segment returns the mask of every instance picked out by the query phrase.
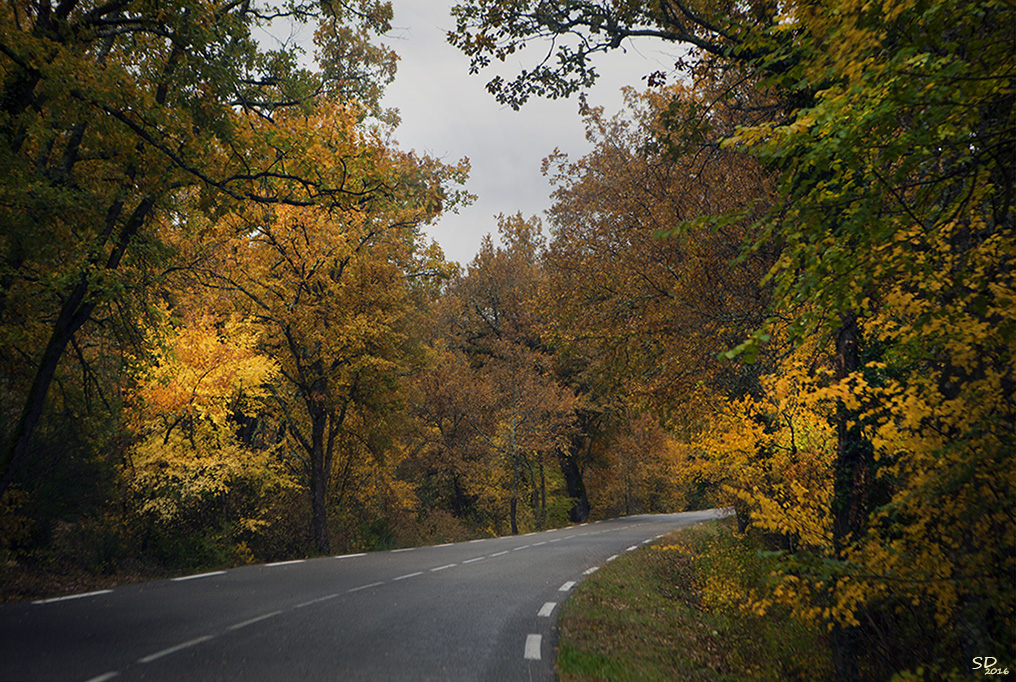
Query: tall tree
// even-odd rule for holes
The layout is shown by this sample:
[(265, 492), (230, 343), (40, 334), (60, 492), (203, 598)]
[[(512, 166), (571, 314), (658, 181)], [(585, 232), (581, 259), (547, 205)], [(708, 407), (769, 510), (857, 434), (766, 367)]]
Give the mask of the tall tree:
[[(721, 360), (716, 350), (734, 346), (766, 319), (769, 289), (759, 283), (773, 261), (775, 249), (764, 249), (739, 258), (754, 215), (759, 215), (768, 200), (769, 177), (751, 158), (667, 128), (673, 119), (694, 120), (699, 128), (734, 129), (731, 112), (720, 107), (704, 114), (698, 104), (710, 91), (706, 85), (696, 89), (682, 86), (627, 93), (628, 109), (608, 118), (599, 108), (586, 108), (587, 138), (594, 144), (592, 152), (573, 162), (558, 154), (547, 159), (545, 169), (557, 186), (550, 215), (552, 239), (546, 254), (548, 336), (554, 340), (562, 369), (580, 396), (584, 436), (568, 450), (575, 463), (588, 460), (595, 437), (598, 467), (609, 469), (628, 466), (615, 458), (628, 456), (632, 449), (616, 446), (645, 431), (642, 414), (651, 414), (676, 431), (699, 417), (696, 395), (703, 384), (718, 393), (736, 396), (759, 391), (758, 377), (769, 363), (744, 364)], [(727, 210), (744, 212), (739, 218), (710, 223), (708, 217)], [(761, 97), (747, 85), (739, 86), (744, 97)]]
[(497, 247), (488, 235), (464, 276), (450, 283), (446, 294), (456, 302), (453, 329), (454, 338), (470, 358), (472, 366), (489, 388), (492, 419), (476, 426), (488, 448), (498, 459), (508, 476), (509, 521), (512, 532), (518, 531), (518, 503), (524, 485), (528, 486), (538, 525), (542, 523), (546, 504), (545, 478), (539, 478), (545, 457), (565, 449), (574, 416), (574, 397), (557, 376), (553, 355), (541, 338), (541, 320), (542, 238), (540, 221), (517, 216), (499, 217), (499, 232), (503, 245)]
[(419, 226), (435, 216), (451, 196), (446, 185), (465, 176), (465, 164), (455, 168), (388, 148), (380, 137), (360, 130), (353, 107), (320, 106), (309, 118), (299, 114), (295, 130), (304, 135), (320, 177), (341, 173), (347, 186), (363, 187), (361, 201), (345, 208), (276, 206), (271, 210), (228, 216), (221, 222), (228, 238), (207, 277), (210, 284), (232, 290), (237, 305), (262, 330), (261, 348), (280, 365), (279, 381), (274, 384), (273, 404), (280, 413), (311, 496), (313, 538), (319, 552), (329, 552), (328, 505), (330, 484), (337, 453), (345, 456), (339, 471), (349, 472), (356, 449), (340, 452), (343, 443), (358, 438), (368, 442), (366, 434), (350, 432), (350, 415), (359, 413), (358, 428), (382, 423), (390, 409), (405, 343), (411, 279), (442, 274), (424, 251)]
[[(14, 388), (20, 405), (4, 428), (0, 465), (0, 494), (8, 488), (29, 450), (50, 389), (67, 349), (101, 306), (145, 278), (167, 254), (159, 250), (158, 224), (183, 232), (195, 229), (195, 221), (179, 212), (182, 201), (201, 196), (195, 205), (206, 210), (221, 202), (252, 202), (263, 204), (359, 201), (370, 188), (349, 186), (335, 174), (325, 180), (299, 161), (304, 151), (276, 137), (272, 121), (282, 110), (310, 105), (326, 82), (296, 66), (294, 49), (266, 50), (252, 37), (251, 29), (276, 19), (328, 18), (324, 32), (353, 26), (358, 35), (386, 30), (391, 13), (387, 3), (352, 0), (348, 3), (150, 2), (47, 2), (7, 2), (0, 11), (0, 199), (4, 230), (0, 238), (0, 324), (4, 329), (2, 353), (31, 368)], [(344, 72), (336, 61), (334, 78)]]
[[(588, 377), (616, 383), (598, 390), (602, 393), (621, 393), (665, 410), (678, 408), (700, 382), (709, 381), (721, 391), (739, 395), (753, 390), (754, 376), (760, 370), (718, 361), (717, 348), (732, 347), (765, 321), (769, 290), (759, 283), (775, 259), (775, 248), (763, 249), (741, 258), (742, 246), (751, 233), (752, 217), (760, 215), (769, 200), (769, 176), (748, 156), (678, 139), (666, 127), (675, 116), (687, 116), (704, 93), (680, 86), (638, 94), (627, 91), (628, 110), (609, 118), (599, 109), (586, 109), (587, 136), (594, 150), (575, 162), (559, 155), (547, 158), (545, 169), (556, 186), (550, 217), (552, 238), (546, 258), (555, 339), (578, 352), (586, 346), (597, 360)], [(715, 111), (699, 123), (733, 131), (733, 123)], [(745, 213), (736, 219), (710, 223), (707, 218), (726, 211)], [(684, 154), (676, 149), (684, 141)]]
[[(552, 39), (556, 44), (547, 59), (510, 82), (495, 78), (488, 87), (505, 102), (518, 106), (531, 94), (557, 96), (576, 91), (596, 77), (589, 55), (619, 46), (627, 37), (650, 36), (695, 47), (692, 57), (681, 64), (697, 76), (717, 80), (724, 69), (742, 69), (771, 92), (772, 105), (745, 110), (758, 116), (717, 142), (746, 151), (778, 174), (777, 199), (758, 223), (754, 245), (780, 244), (781, 256), (769, 274), (775, 294), (771, 320), (737, 350), (750, 353), (778, 329), (799, 342), (816, 341), (829, 350), (829, 390), (836, 406), (832, 540), (838, 563), (833, 575), (815, 575), (816, 584), (831, 586), (829, 614), (838, 680), (858, 679), (865, 608), (880, 598), (912, 600), (936, 615), (940, 624), (957, 623), (939, 642), (954, 655), (1011, 641), (1014, 621), (1012, 592), (1016, 538), (1011, 510), (1016, 495), (1011, 477), (1014, 436), (1013, 279), (1013, 178), (1016, 171), (1016, 58), (1012, 49), (1013, 5), (995, 0), (959, 0), (803, 3), (551, 3), (471, 0), (457, 6), (458, 26), (449, 38), (471, 56), (475, 71), (535, 40)], [(942, 519), (929, 518), (931, 509), (945, 511)], [(950, 556), (944, 569), (935, 557)]]

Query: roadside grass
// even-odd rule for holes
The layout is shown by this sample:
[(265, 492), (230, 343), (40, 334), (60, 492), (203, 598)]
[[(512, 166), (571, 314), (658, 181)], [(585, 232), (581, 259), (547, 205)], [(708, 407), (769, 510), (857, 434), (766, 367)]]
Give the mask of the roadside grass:
[(557, 669), (561, 682), (646, 682), (756, 680), (779, 682), (828, 678), (831, 668), (825, 632), (802, 624), (784, 610), (772, 609), (763, 616), (707, 605), (701, 591), (706, 577), (761, 588), (768, 570), (752, 539), (735, 536), (732, 518), (693, 526), (669, 535), (654, 544), (610, 561), (579, 586), (563, 607), (559, 621), (560, 630)]

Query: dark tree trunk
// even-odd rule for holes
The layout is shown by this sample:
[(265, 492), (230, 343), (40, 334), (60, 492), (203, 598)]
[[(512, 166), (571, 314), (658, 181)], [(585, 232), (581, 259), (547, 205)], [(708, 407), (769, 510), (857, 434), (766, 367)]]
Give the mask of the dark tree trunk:
[(0, 471), (2, 475), (0, 482), (0, 498), (12, 482), (28, 451), (32, 437), (43, 412), (47, 395), (60, 361), (72, 337), (88, 319), (95, 307), (95, 302), (84, 301), (88, 290), (87, 281), (83, 278), (65, 302), (55, 323), (49, 340), (41, 358), (19, 419), (9, 442), (0, 456)]
[[(78, 282), (64, 301), (53, 325), (53, 329), (37, 368), (21, 414), (9, 441), (0, 454), (0, 498), (5, 493), (28, 451), (31, 441), (44, 409), (47, 395), (60, 361), (70, 341), (91, 316), (97, 305), (97, 301), (93, 299), (86, 273), (82, 274)], [(155, 204), (154, 197), (145, 197), (138, 205), (124, 224), (114, 245), (106, 260), (105, 268), (111, 272), (117, 270), (132, 240), (150, 215)], [(107, 233), (111, 231), (121, 213), (123, 203), (116, 203), (107, 214)], [(102, 262), (95, 258), (93, 264)]]
[(590, 509), (590, 505), (583, 479), (581, 463), (583, 455), (587, 455), (591, 445), (591, 437), (587, 430), (593, 427), (593, 420), (587, 415), (580, 414), (579, 418), (580, 422), (578, 432), (572, 437), (568, 448), (557, 448), (556, 453), (561, 471), (564, 477), (567, 494), (573, 501), (569, 516), (572, 523), (582, 523), (588, 520)]
[(542, 460), (539, 464), (540, 480), (540, 502), (539, 529), (541, 530), (546, 526), (546, 485), (544, 467)]
[(310, 486), (312, 509), (312, 533), (317, 552), (327, 555), (330, 551), (330, 543), (327, 518), (328, 465), (325, 438), (328, 415), (326, 410), (317, 405), (310, 410), (311, 428), (311, 469)]
[(510, 528), (513, 535), (518, 535), (517, 518), (517, 502), (519, 486), (519, 467), (516, 462), (513, 467), (513, 481), (512, 492), (510, 500)]
[[(872, 448), (857, 422), (857, 415), (852, 413), (841, 402), (837, 409), (837, 453), (834, 467), (833, 524), (833, 543), (838, 558), (842, 558), (851, 540), (863, 532), (867, 524), (872, 488)], [(835, 682), (853, 682), (858, 679), (859, 634), (856, 628), (835, 623), (831, 635)], [(849, 312), (841, 315), (841, 325), (836, 334), (836, 377), (842, 380), (860, 368), (859, 351), (860, 340), (856, 314)]]

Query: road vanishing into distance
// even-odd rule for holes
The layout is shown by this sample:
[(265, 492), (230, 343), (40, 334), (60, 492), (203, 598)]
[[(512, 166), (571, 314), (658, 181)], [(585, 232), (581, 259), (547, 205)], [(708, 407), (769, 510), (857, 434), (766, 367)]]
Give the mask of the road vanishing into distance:
[(427, 547), (284, 562), (200, 574), (0, 607), (0, 682), (89, 682), (238, 680), (276, 682), (290, 680), (521, 681), (554, 679), (555, 627), (559, 607), (577, 583), (609, 561), (678, 528), (725, 514), (716, 510), (666, 515), (634, 516), (530, 534)]

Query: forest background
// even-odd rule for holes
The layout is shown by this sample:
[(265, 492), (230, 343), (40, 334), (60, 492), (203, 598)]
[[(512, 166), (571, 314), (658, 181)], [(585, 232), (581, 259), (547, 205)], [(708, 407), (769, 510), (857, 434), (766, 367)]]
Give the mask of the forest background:
[[(742, 590), (736, 580), (704, 585), (711, 598), (756, 613), (776, 608), (827, 631), (835, 679), (961, 676), (973, 656), (1013, 654), (1016, 575), (1014, 388), (1014, 7), (1005, 1), (755, 2), (560, 2), (470, 0), (457, 6), (451, 40), (479, 71), (535, 42), (546, 58), (511, 81), (496, 76), (487, 87), (505, 105), (578, 93), (596, 78), (590, 57), (636, 35), (691, 47), (671, 72), (649, 73), (622, 113), (582, 107), (592, 152), (577, 160), (552, 153), (543, 166), (556, 187), (546, 226), (534, 217), (503, 216), (472, 262), (460, 269), (422, 236), (422, 226), (466, 201), (467, 159), (451, 164), (400, 150), (392, 141), (396, 118), (378, 104), (397, 57), (379, 39), (393, 20), (386, 2), (13, 2), (0, 7), (0, 366), (0, 575), (7, 595), (30, 595), (41, 576), (138, 575), (518, 532), (625, 514), (733, 505), (741, 532), (762, 539), (771, 568), (764, 589)], [(315, 23), (318, 68), (307, 71), (288, 48), (269, 49), (252, 37), (252, 28), (278, 19)]]

